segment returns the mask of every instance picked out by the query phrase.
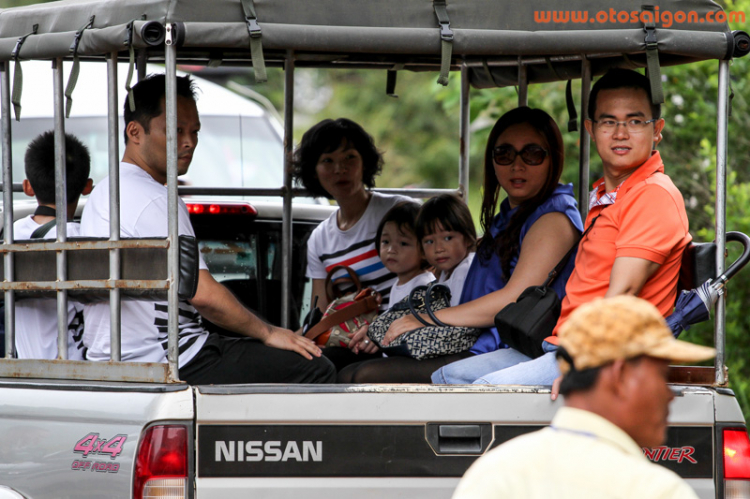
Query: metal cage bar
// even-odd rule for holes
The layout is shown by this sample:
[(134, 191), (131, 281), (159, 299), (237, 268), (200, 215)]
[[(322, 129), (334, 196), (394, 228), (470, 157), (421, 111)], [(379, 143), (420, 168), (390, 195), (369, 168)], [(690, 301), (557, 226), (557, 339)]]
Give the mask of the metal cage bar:
[[(2, 126), (2, 161), (4, 229), (4, 235), (3, 242), (7, 244), (12, 243), (14, 238), (13, 229), (12, 164), (12, 145), (10, 93), (10, 81), (9, 76), (10, 62), (5, 61), (0, 68), (0, 102)], [(4, 292), (5, 306), (5, 358), (13, 358), (15, 338), (15, 294), (12, 290), (8, 290)], [(4, 274), (7, 281), (14, 281), (14, 255), (6, 252), (3, 258)]]
[[(725, 269), (724, 257), (726, 244), (726, 188), (728, 128), (728, 118), (729, 102), (728, 98), (729, 74), (729, 61), (719, 61), (717, 115), (716, 168), (716, 190), (715, 213), (717, 256), (716, 264), (718, 275), (722, 275)], [(725, 385), (727, 381), (725, 369), (726, 340), (725, 325), (725, 319), (726, 307), (725, 294), (721, 294), (717, 300), (714, 319), (714, 326), (715, 344), (717, 352), (715, 364), (715, 380), (717, 385)]]
[[(64, 111), (63, 76), (63, 62), (62, 57), (52, 61), (53, 75), (54, 139), (55, 161), (55, 194), (57, 241), (64, 244), (67, 240), (67, 208), (68, 204), (67, 193), (67, 168)], [(67, 360), (68, 328), (68, 299), (67, 290), (61, 288), (57, 293), (58, 358)], [(67, 254), (63, 249), (56, 253), (57, 280), (64, 283), (67, 279)]]
[(295, 60), (294, 52), (290, 50), (287, 54), (284, 69), (285, 82), (284, 87), (284, 180), (283, 203), (282, 234), (282, 276), (281, 327), (289, 328), (291, 308), (290, 304), (292, 269), (292, 257), (291, 253), (292, 247), (292, 185), (291, 164), (293, 148), (293, 128), (294, 82)]
[(469, 192), (469, 176), (470, 154), (470, 87), (468, 67), (462, 63), (461, 70), (460, 116), (459, 127), (459, 169), (458, 176), (459, 190), (464, 201), (468, 204)]
[(591, 62), (584, 56), (582, 56), (581, 63), (581, 93), (580, 128), (579, 135), (580, 139), (579, 158), (578, 199), (579, 207), (579, 211), (583, 220), (585, 221), (588, 213), (588, 199), (590, 168), (590, 137), (584, 125), (584, 121), (586, 120), (591, 88)]
[(167, 149), (168, 226), (168, 238), (170, 242), (168, 253), (170, 287), (168, 291), (168, 348), (167, 357), (171, 379), (179, 380), (178, 367), (179, 299), (178, 291), (179, 269), (179, 247), (177, 243), (179, 231), (178, 222), (178, 179), (177, 150), (178, 146), (177, 127), (176, 49), (173, 37), (173, 25), (167, 24), (166, 28), (165, 47), (166, 93), (165, 93)]
[(518, 107), (527, 106), (528, 104), (528, 73), (527, 66), (524, 62), (523, 58), (519, 56), (518, 59)]
[[(120, 241), (120, 208), (119, 169), (119, 141), (118, 108), (117, 53), (111, 53), (107, 59), (108, 107), (108, 150), (109, 172), (109, 189), (110, 241)], [(110, 360), (121, 361), (121, 294), (120, 289), (111, 289), (110, 294)], [(120, 249), (112, 248), (109, 255), (110, 260), (109, 264), (110, 280), (115, 281), (120, 279)]]

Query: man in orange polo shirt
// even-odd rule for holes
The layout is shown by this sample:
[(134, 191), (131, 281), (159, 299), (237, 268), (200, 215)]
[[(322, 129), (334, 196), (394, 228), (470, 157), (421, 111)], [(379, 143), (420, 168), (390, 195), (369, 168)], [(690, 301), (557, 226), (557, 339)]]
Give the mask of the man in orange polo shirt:
[(591, 231), (580, 243), (574, 271), (568, 282), (556, 333), (572, 311), (580, 305), (599, 297), (609, 297), (624, 294), (638, 296), (652, 303), (665, 317), (671, 314), (675, 302), (682, 252), (691, 239), (682, 195), (664, 172), (664, 167), (658, 151), (653, 149), (661, 137), (664, 121), (660, 116), (660, 106), (651, 104), (648, 78), (633, 71), (618, 69), (610, 71), (597, 82), (592, 91), (589, 107), (589, 118), (585, 124), (602, 160), (604, 177), (593, 184), (586, 226), (599, 216)]
[(651, 103), (650, 83), (646, 77), (632, 70), (613, 69), (597, 81), (591, 92), (586, 127), (602, 160), (604, 177), (595, 182), (590, 197), (589, 213), (585, 226), (589, 227), (596, 218), (594, 226), (579, 245), (574, 271), (568, 281), (561, 316), (551, 337), (547, 338), (544, 356), (487, 374), (478, 373), (477, 384), (548, 384), (557, 371), (554, 352), (557, 341), (556, 334), (571, 312), (579, 306), (596, 298), (623, 295), (634, 295), (649, 301), (666, 317), (673, 311), (682, 252), (691, 239), (682, 195), (664, 172), (664, 166), (655, 146), (659, 143), (664, 125), (660, 105)]

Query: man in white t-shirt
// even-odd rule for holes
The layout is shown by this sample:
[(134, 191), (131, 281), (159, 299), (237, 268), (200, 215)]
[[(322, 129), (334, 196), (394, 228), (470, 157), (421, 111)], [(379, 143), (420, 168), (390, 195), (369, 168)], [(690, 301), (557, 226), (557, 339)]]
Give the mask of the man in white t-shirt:
[[(24, 158), (26, 178), (23, 182), (24, 194), (37, 198), (38, 206), (34, 214), (16, 221), (13, 226), (14, 240), (50, 238), (56, 238), (55, 165), (54, 131), (50, 130), (38, 136), (29, 144)], [(54, 359), (58, 357), (57, 299), (53, 298), (29, 298), (17, 300), (15, 308), (15, 343), (18, 359)], [(67, 196), (67, 218), (72, 221), (81, 195), (89, 194), (92, 189), (92, 181), (89, 177), (90, 167), (90, 157), (88, 149), (74, 136), (65, 134)], [(69, 300), (67, 317), (68, 331), (68, 360), (84, 360), (86, 352), (83, 342), (83, 306)], [(68, 237), (77, 236), (80, 230), (79, 223), (68, 222), (66, 231)]]
[[(201, 257), (198, 289), (193, 299), (180, 302), (179, 323), (179, 377), (192, 384), (259, 383), (277, 382), (298, 383), (331, 382), (335, 381), (335, 369), (311, 340), (266, 323), (240, 304), (233, 294), (211, 276), (205, 263)], [(164, 75), (154, 75), (133, 86), (135, 111), (130, 110), (127, 98), (124, 105), (126, 147), (120, 167), (121, 237), (166, 237), (168, 233), (167, 215), (165, 81)], [(122, 359), (126, 361), (149, 362), (166, 362), (167, 346), (167, 303), (126, 298), (122, 300)], [(201, 126), (195, 100), (195, 89), (188, 76), (177, 78), (177, 118), (178, 172), (185, 175), (191, 162)], [(109, 304), (105, 302), (85, 306), (87, 327), (84, 338), (89, 348), (88, 359), (102, 361), (110, 358), (110, 327)], [(109, 235), (109, 192), (106, 179), (92, 193), (82, 216), (82, 235), (100, 237)], [(226, 329), (244, 335), (248, 338), (229, 338), (207, 332), (202, 325), (201, 316)], [(185, 203), (178, 200), (179, 234), (194, 235)]]

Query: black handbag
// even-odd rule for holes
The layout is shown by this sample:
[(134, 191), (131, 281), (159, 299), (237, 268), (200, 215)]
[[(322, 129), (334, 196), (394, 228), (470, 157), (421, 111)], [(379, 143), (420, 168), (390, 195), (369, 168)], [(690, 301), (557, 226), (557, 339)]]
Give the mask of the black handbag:
[(542, 344), (545, 339), (550, 336), (555, 327), (561, 312), (561, 302), (555, 291), (551, 286), (555, 279), (563, 269), (580, 242), (591, 229), (598, 218), (597, 216), (579, 239), (549, 274), (547, 280), (543, 285), (529, 287), (522, 292), (515, 303), (510, 303), (495, 315), (494, 322), (502, 341), (512, 348), (531, 358), (537, 358), (544, 354)]
[[(388, 356), (407, 356), (419, 360), (458, 353), (470, 349), (481, 333), (481, 329), (448, 325), (438, 320), (433, 312), (450, 306), (451, 290), (445, 285), (433, 283), (428, 286), (419, 286), (414, 288), (409, 295), (378, 316), (369, 326), (368, 335), (381, 349)], [(405, 333), (397, 338), (387, 347), (382, 347), (382, 342), (392, 322), (399, 318), (411, 314), (426, 326)], [(429, 323), (420, 317), (420, 313), (427, 313), (435, 324)]]

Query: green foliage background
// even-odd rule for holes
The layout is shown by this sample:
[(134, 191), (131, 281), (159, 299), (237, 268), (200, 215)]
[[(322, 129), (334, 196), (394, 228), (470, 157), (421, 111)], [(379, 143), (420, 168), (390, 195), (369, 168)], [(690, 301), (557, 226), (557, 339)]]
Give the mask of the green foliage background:
[[(449, 87), (436, 85), (437, 74), (399, 72), (395, 99), (385, 94), (386, 76), (385, 71), (324, 71), (298, 69), (295, 82), (295, 142), (312, 125), (321, 119), (347, 117), (359, 122), (374, 136), (376, 143), (385, 153), (386, 165), (378, 183), (379, 187), (417, 186), (451, 188), (457, 186), (460, 75), (452, 73)], [(666, 170), (684, 195), (694, 241), (710, 241), (714, 238), (716, 139), (716, 103), (718, 92), (718, 62), (708, 62), (662, 69), (666, 100), (662, 111), (667, 123), (659, 148), (666, 165)], [(750, 234), (750, 127), (750, 87), (748, 83), (750, 60), (750, 56), (733, 61), (731, 68), (733, 97), (728, 140), (727, 228)], [(727, 362), (730, 382), (744, 411), (746, 420), (750, 419), (750, 315), (742, 313), (750, 301), (750, 270), (745, 269), (728, 284), (726, 323)], [(497, 118), (517, 105), (516, 88), (475, 90), (471, 91), (471, 159), (469, 204), (477, 222), (481, 198), (483, 153), (489, 130)], [(579, 132), (566, 132), (568, 119), (564, 83), (533, 86), (529, 88), (529, 105), (546, 110), (555, 118), (563, 133), (566, 149), (566, 166), (563, 176), (565, 182), (578, 183)], [(283, 106), (283, 76), (281, 71), (271, 71), (269, 84), (254, 86), (250, 76), (241, 81), (271, 99), (280, 110)], [(712, 320), (692, 328), (680, 338), (709, 346), (714, 344)], [(724, 10), (750, 13), (750, 0), (723, 1)], [(601, 176), (601, 164), (592, 143), (590, 183)], [(573, 81), (573, 91), (580, 116), (580, 81)], [(740, 253), (730, 245), (728, 264)], [(730, 28), (748, 31), (748, 22)]]
[[(386, 96), (386, 71), (363, 71), (298, 69), (295, 76), (295, 143), (307, 128), (323, 118), (347, 117), (359, 122), (373, 135), (386, 160), (384, 171), (378, 180), (378, 187), (417, 186), (451, 188), (457, 187), (459, 78), (454, 73), (447, 88), (436, 84), (437, 74), (399, 72), (395, 98)], [(660, 149), (667, 171), (685, 196), (693, 237), (698, 241), (713, 240), (716, 132), (717, 62), (709, 61), (680, 67), (663, 68), (666, 102), (662, 110), (667, 123)], [(750, 121), (750, 88), (748, 82), (749, 56), (734, 61), (731, 67), (733, 98), (728, 137), (727, 228), (750, 234)], [(726, 321), (727, 361), (730, 382), (748, 419), (750, 415), (750, 315), (744, 312), (750, 301), (750, 270), (746, 270), (729, 282)], [(481, 190), (483, 151), (489, 130), (499, 116), (517, 105), (517, 95), (514, 88), (471, 91), (471, 173), (469, 202), (473, 215), (478, 218)], [(529, 105), (547, 110), (555, 118), (563, 131), (567, 157), (564, 181), (577, 183), (579, 132), (565, 132), (567, 121), (563, 83), (529, 87)], [(251, 73), (232, 78), (269, 98), (279, 110), (283, 108), (283, 73), (279, 70), (270, 69), (268, 84), (254, 85)], [(712, 321), (694, 327), (682, 335), (683, 339), (709, 345), (714, 343)], [(726, 11), (750, 13), (750, 0), (720, 0)], [(0, 0), (0, 8), (40, 3), (36, 0)], [(601, 175), (599, 157), (591, 152), (591, 181)], [(580, 81), (572, 84), (579, 111)], [(750, 26), (746, 23), (730, 27), (747, 31)], [(738, 252), (731, 247), (728, 261), (733, 261)]]

